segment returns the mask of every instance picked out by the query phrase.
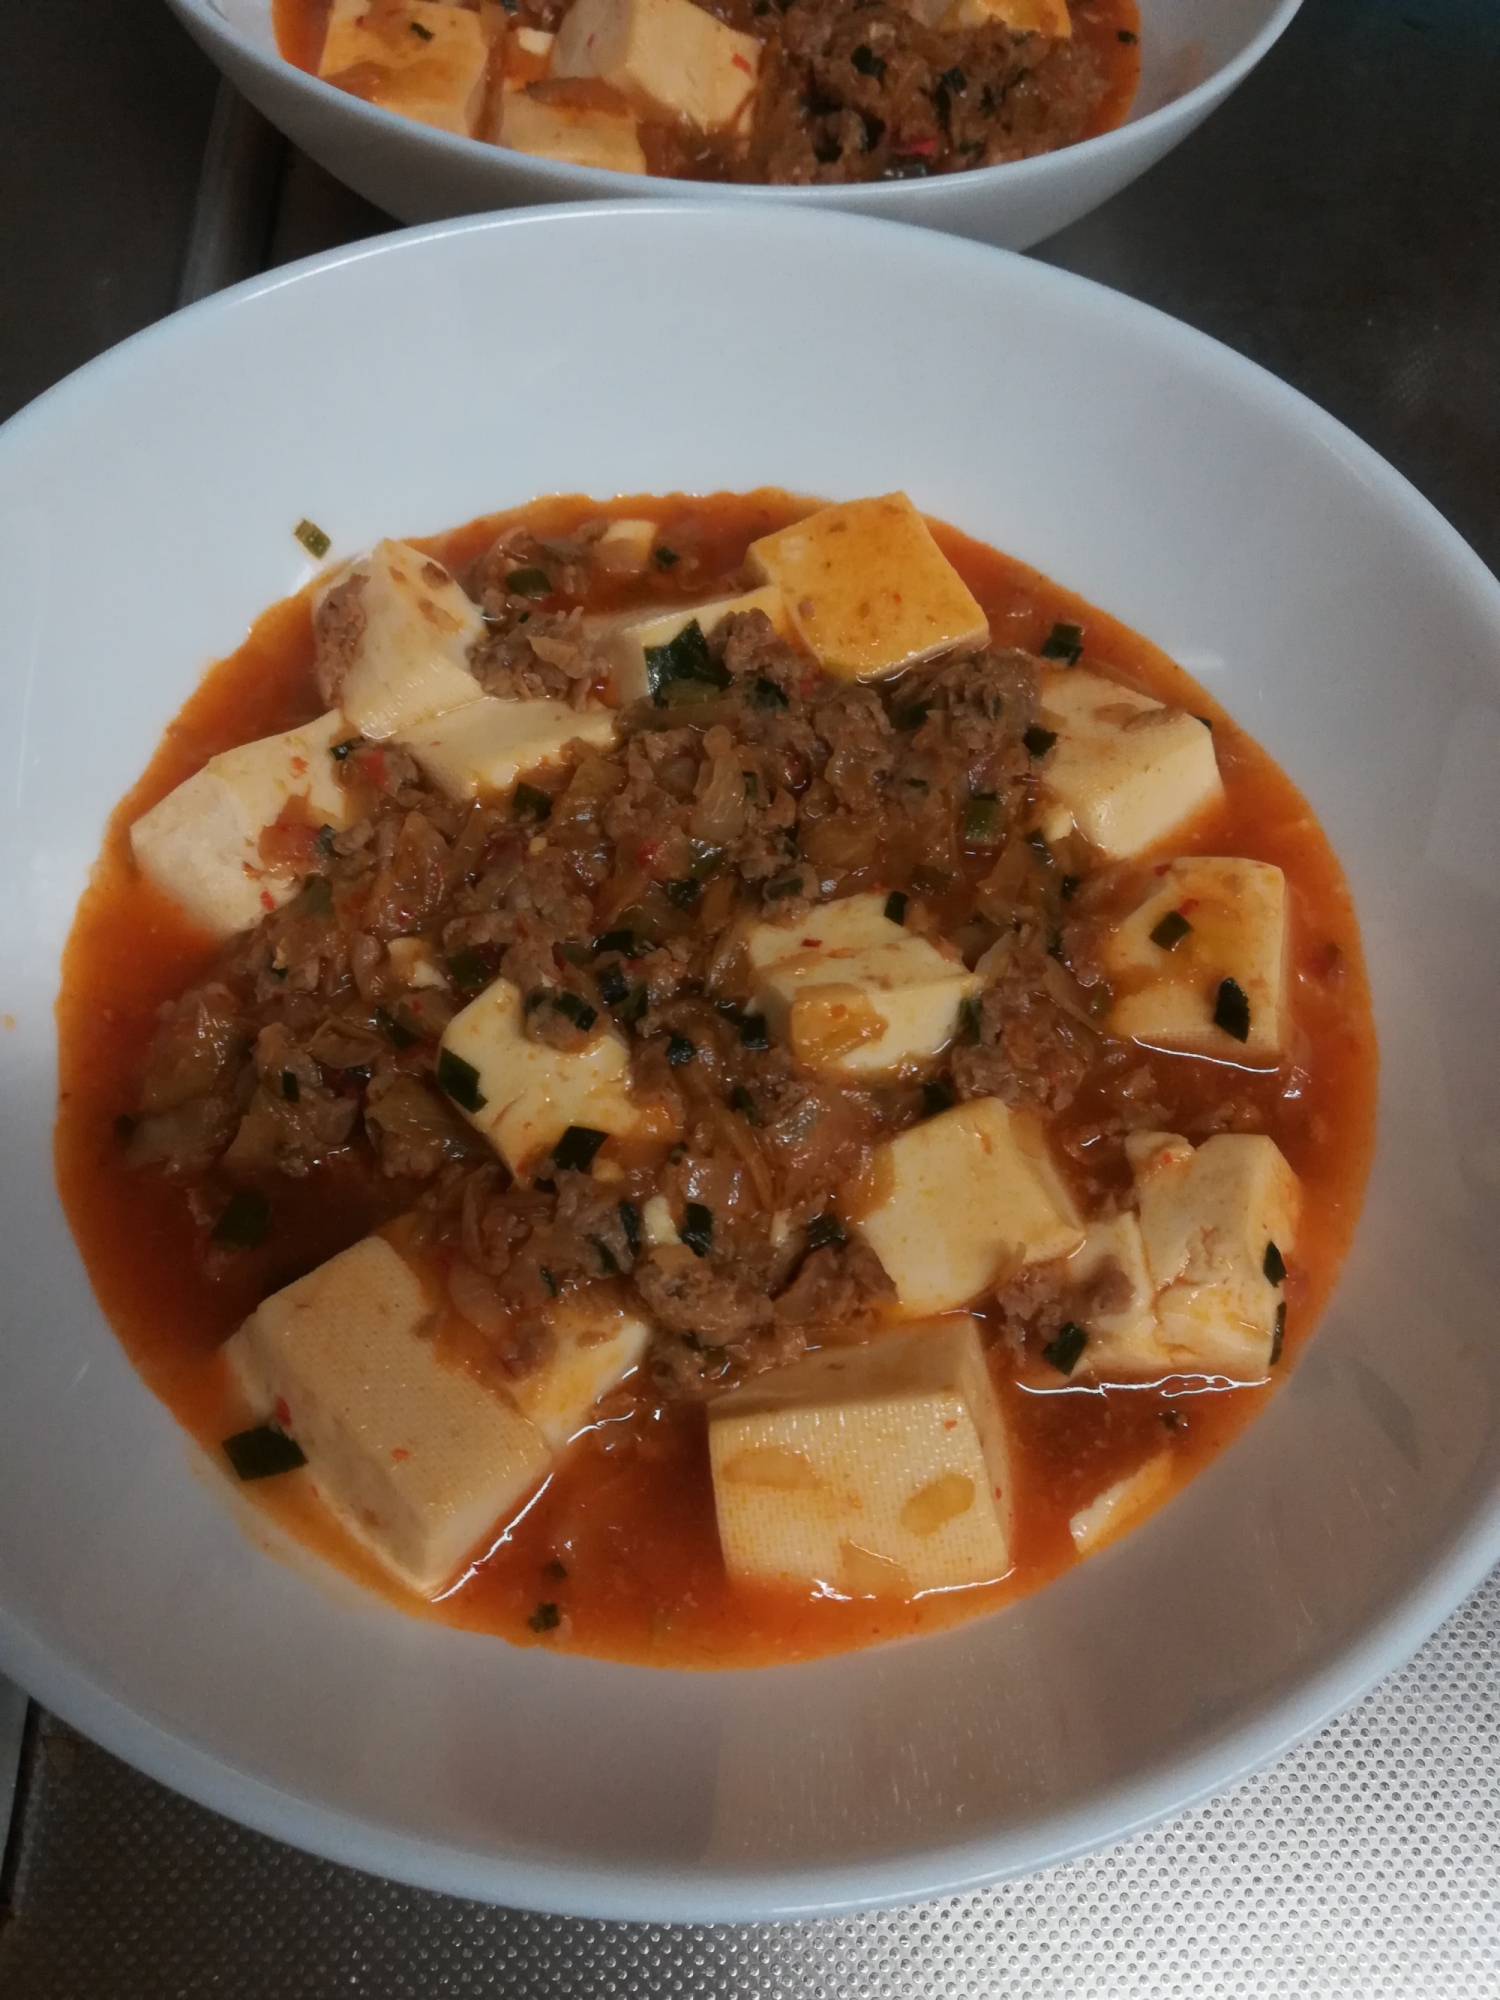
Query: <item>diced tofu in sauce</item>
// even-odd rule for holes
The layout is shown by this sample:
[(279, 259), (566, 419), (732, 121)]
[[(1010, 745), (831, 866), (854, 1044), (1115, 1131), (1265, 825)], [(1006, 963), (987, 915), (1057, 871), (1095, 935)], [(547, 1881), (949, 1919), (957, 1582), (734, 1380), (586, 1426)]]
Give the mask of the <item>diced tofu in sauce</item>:
[(885, 916), (885, 897), (865, 894), (820, 907), (792, 925), (763, 923), (748, 933), (747, 951), (756, 986), (755, 1005), (803, 1065), (851, 1074), (879, 1074), (932, 1058), (952, 1041), (962, 1004), (980, 985), (956, 954), (950, 956)]
[(847, 1596), (909, 1595), (996, 1579), (1010, 1567), (1010, 1475), (1006, 1432), (973, 1319), (959, 1316), (881, 1337), (865, 1346), (831, 1346), (717, 1399), (709, 1410), (709, 1445), (720, 1539), (731, 1578), (764, 1583), (823, 1587)]
[(909, 667), (952, 648), (982, 646), (989, 638), (988, 618), (932, 536), (925, 522), (904, 492), (826, 507), (787, 528), (753, 542), (746, 557), (752, 573), (779, 587), (798, 637), (828, 672), (852, 679), (869, 679)]
[(1109, 859), (1129, 859), (1163, 840), (1223, 798), (1211, 731), (1196, 717), (1081, 668), (1043, 670), (1039, 692), (1041, 718), (1058, 735), (1041, 771), (1042, 785), (1069, 812), (1079, 832)]
[(762, 611), (782, 637), (790, 636), (790, 626), (780, 591), (771, 586), (698, 605), (678, 607), (610, 623), (604, 629), (601, 641), (614, 669), (614, 685), (618, 700), (623, 704), (647, 698), (656, 691), (647, 652), (667, 646), (695, 621), (705, 637), (711, 636), (730, 614)]
[(320, 76), (378, 106), (461, 136), (474, 133), (484, 104), (489, 48), (479, 13), (435, 0), (334, 0), (319, 67)]
[(733, 30), (690, 0), (573, 0), (559, 28), (551, 69), (554, 78), (598, 78), (616, 88), (636, 109), (662, 117), (681, 119), (700, 132), (713, 133), (732, 128), (748, 106), (758, 80), (761, 45), (756, 37)]
[(1128, 1530), (1142, 1515), (1157, 1506), (1171, 1489), (1175, 1464), (1170, 1452), (1161, 1452), (1123, 1479), (1116, 1481), (1070, 1517), (1069, 1530), (1076, 1552), (1080, 1557), (1095, 1552)]
[(505, 699), (483, 696), (446, 714), (397, 733), (394, 740), (414, 756), (427, 776), (451, 797), (461, 800), (496, 796), (509, 791), (524, 774), (562, 761), (570, 745), (577, 742), (599, 750), (612, 744), (616, 732), (613, 712), (602, 708), (576, 710), (565, 702), (548, 698)]
[(889, 1190), (856, 1224), (896, 1287), (896, 1312), (902, 1317), (923, 1317), (969, 1304), (1028, 1265), (1067, 1256), (1083, 1241), (1084, 1233), (1069, 1192), (1051, 1160), (1039, 1124), (1025, 1111), (1012, 1111), (997, 1099), (987, 1098), (957, 1106), (914, 1127), (876, 1149), (877, 1184)]
[[(514, 1172), (520, 1172), (555, 1145), (570, 1125), (622, 1136), (635, 1129), (641, 1117), (628, 1088), (629, 1056), (615, 1029), (601, 1022), (587, 1045), (576, 1053), (559, 1050), (525, 1035), (522, 994), (503, 978), (494, 982), (450, 1022), (442, 1038), (438, 1077), (468, 1119), (494, 1146)], [(463, 1066), (456, 1080), (444, 1062), (453, 1057)]]
[[(1119, 1038), (1231, 1060), (1275, 1061), (1282, 1049), (1286, 1033), (1287, 907), (1283, 872), (1272, 864), (1232, 857), (1190, 856), (1161, 866), (1145, 899), (1109, 935), (1100, 954), (1115, 995), (1107, 1022), (1108, 1031)], [(1231, 994), (1220, 1000), (1224, 980), (1232, 980), (1245, 1004)], [(1215, 1022), (1216, 1013), (1231, 1021), (1235, 1032)]]
[(360, 734), (380, 741), (479, 698), (482, 690), (468, 669), (468, 652), (484, 631), (481, 613), (439, 563), (402, 543), (388, 540), (328, 578), (316, 595), (320, 605), (333, 590), (357, 577), (363, 580), (357, 598), (362, 625), (339, 696), (341, 709)]
[(577, 102), (546, 84), (501, 91), (491, 133), (495, 142), (519, 152), (591, 168), (638, 175), (647, 173), (646, 159), (640, 143), (638, 118), (626, 105)]
[(303, 878), (292, 869), (268, 864), (261, 854), (261, 837), (280, 819), (342, 831), (360, 816), (360, 800), (340, 783), (333, 748), (355, 734), (343, 715), (333, 711), (311, 724), (216, 755), (133, 824), (130, 835), (134, 856), (143, 873), (202, 927), (221, 939), (248, 928), (295, 896)]

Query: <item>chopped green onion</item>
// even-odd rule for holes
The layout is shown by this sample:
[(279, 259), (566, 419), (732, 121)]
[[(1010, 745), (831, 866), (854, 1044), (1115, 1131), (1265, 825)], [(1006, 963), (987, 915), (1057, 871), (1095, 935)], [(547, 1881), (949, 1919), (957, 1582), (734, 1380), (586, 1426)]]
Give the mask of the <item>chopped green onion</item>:
[(331, 546), (331, 537), (308, 518), (302, 518), (293, 530), (295, 537), (314, 558), (320, 560), (327, 555)]
[(749, 700), (752, 707), (762, 710), (789, 707), (789, 697), (774, 680), (762, 675), (754, 678), (750, 684)]
[(1138, 40), (1138, 35), (1133, 31), (1127, 28), (1119, 28), (1117, 32), (1117, 40), (1121, 43), (1127, 45), (1135, 45)]
[(1046, 935), (1045, 949), (1048, 955), (1060, 961), (1063, 953), (1063, 936), (1061, 930), (1056, 928), (1049, 928)]
[(713, 1226), (712, 1211), (705, 1205), (689, 1201), (685, 1206), (683, 1225), (679, 1233), (682, 1241), (700, 1258), (706, 1257), (711, 1246)]
[(324, 824), (318, 830), (316, 842), (320, 856), (325, 859), (332, 859), (335, 851), (335, 832), (331, 826)]
[(359, 744), (360, 738), (354, 737), (332, 747), (329, 754), (336, 762), (343, 762)]
[(1284, 1299), (1278, 1304), (1274, 1327), (1272, 1345), (1269, 1359), (1270, 1365), (1274, 1366), (1279, 1361), (1283, 1348), (1287, 1310), (1286, 1303)]
[(1024, 732), (1022, 741), (1031, 757), (1039, 759), (1049, 752), (1057, 740), (1057, 733), (1033, 724)]
[(930, 790), (930, 784), (925, 778), (917, 777), (908, 777), (904, 781), (907, 787), (921, 794), (927, 794)]
[(539, 1634), (556, 1629), (560, 1622), (560, 1615), (557, 1603), (550, 1601), (539, 1602), (527, 1621), (529, 1628), (535, 1633)]
[(1162, 917), (1149, 934), (1151, 942), (1163, 951), (1172, 951), (1192, 930), (1192, 925), (1179, 910), (1172, 910)]
[(758, 798), (758, 775), (753, 771), (742, 772), (744, 795), (747, 799), (754, 800)]
[(395, 1016), (383, 1007), (376, 1010), (376, 1025), (396, 1049), (404, 1049), (416, 1043), (421, 1038)]
[(248, 1249), (258, 1246), (266, 1236), (270, 1222), (270, 1206), (267, 1197), (259, 1191), (245, 1189), (234, 1192), (211, 1231), (211, 1241), (221, 1246)]
[(922, 1092), (924, 1113), (929, 1116), (934, 1116), (952, 1107), (956, 1101), (953, 1093), (946, 1083), (940, 1079), (931, 1079), (923, 1083)]
[(943, 895), (951, 886), (953, 878), (951, 872), (923, 864), (912, 870), (911, 887), (922, 895)]
[(676, 551), (665, 545), (659, 545), (654, 552), (654, 560), (658, 567), (664, 569), (669, 569), (675, 566), (680, 558)]
[(1032, 828), (1027, 835), (1027, 842), (1042, 864), (1048, 866), (1052, 864), (1051, 849), (1041, 828)]
[(561, 1581), (566, 1580), (568, 1573), (564, 1564), (554, 1556), (541, 1564), (541, 1573), (551, 1581)]
[(781, 900), (802, 893), (803, 879), (800, 871), (766, 883), (763, 893), (767, 901)]
[(566, 963), (576, 968), (581, 968), (588, 964), (591, 956), (591, 947), (576, 940), (565, 940), (554, 946), (555, 955)]
[[(554, 1298), (559, 1296), (560, 1286), (554, 1273), (547, 1266), (539, 1266), (539, 1274), (550, 1296)], [(549, 1193), (555, 1193), (555, 1183), (550, 1180), (538, 1180), (533, 1184)]]
[(456, 986), (462, 991), (477, 991), (489, 982), (490, 972), (485, 960), (477, 950), (471, 947), (463, 947), (447, 956), (445, 962), (448, 971)]
[(961, 1038), (975, 1044), (980, 1040), (981, 1024), (980, 1002), (977, 996), (971, 995), (965, 998), (960, 1005), (958, 1016), (959, 1034)]
[(675, 686), (696, 689), (708, 687), (721, 691), (731, 686), (733, 677), (727, 668), (713, 657), (701, 625), (694, 617), (666, 645), (644, 648), (648, 685), (654, 705), (667, 706), (670, 689)]
[(1081, 885), (1082, 878), (1075, 874), (1064, 874), (1059, 885), (1059, 893), (1062, 900), (1071, 900)]
[(668, 1037), (666, 1056), (668, 1064), (675, 1067), (685, 1065), (692, 1062), (696, 1055), (696, 1048), (690, 1039), (673, 1030)]
[(597, 1010), (587, 1001), (577, 994), (560, 988), (549, 995), (552, 1006), (582, 1032), (588, 1032), (595, 1024), (598, 1018)]
[(954, 93), (962, 93), (966, 87), (966, 79), (964, 71), (960, 67), (954, 66), (941, 74), (939, 81)]
[(887, 920), (899, 925), (904, 924), (908, 898), (905, 892), (893, 891), (888, 895), (884, 908), (884, 915)]
[(408, 23), (409, 31), (424, 42), (431, 42), (434, 38), (434, 31), (421, 23), (413, 21)]
[(1000, 838), (1003, 830), (1003, 811), (1000, 801), (993, 794), (972, 797), (964, 808), (961, 826), (961, 837), (966, 847), (994, 845)]
[(691, 911), (697, 904), (702, 894), (701, 883), (689, 877), (669, 881), (664, 884), (664, 892), (671, 903), (680, 910)]
[(747, 1014), (740, 1023), (740, 1042), (746, 1049), (762, 1051), (769, 1049), (770, 1043), (767, 1022), (765, 1016), (760, 1014)]
[(476, 1114), (488, 1102), (479, 1087), (479, 1073), (477, 1068), (447, 1048), (440, 1051), (436, 1067), (436, 1079), (440, 1088), (465, 1111)]
[(616, 952), (626, 958), (633, 958), (639, 955), (635, 935), (629, 928), (612, 929), (593, 940), (593, 951), (596, 957), (608, 952)]
[(646, 984), (642, 982), (634, 987), (627, 1002), (621, 1007), (620, 1018), (625, 1024), (633, 1024), (640, 1021), (646, 1013), (649, 1002), (649, 994)]
[(534, 819), (539, 822), (544, 821), (550, 816), (553, 804), (551, 797), (544, 791), (525, 782), (516, 784), (512, 797), (512, 806), (517, 813)]
[(1067, 1321), (1053, 1339), (1043, 1347), (1043, 1357), (1051, 1366), (1064, 1375), (1071, 1375), (1088, 1342), (1088, 1333), (1074, 1321)]
[(697, 850), (690, 865), (693, 878), (700, 882), (706, 880), (714, 874), (723, 863), (725, 852), (723, 848), (703, 845), (695, 842), (693, 844)]
[(846, 1234), (842, 1223), (835, 1213), (825, 1212), (810, 1220), (806, 1228), (806, 1246), (809, 1251), (830, 1247), (840, 1247), (846, 1242)]
[(281, 1093), (284, 1101), (295, 1104), (300, 1101), (300, 1084), (297, 1075), (292, 1070), (285, 1070), (281, 1073), (280, 1082)]
[(559, 1170), (587, 1172), (608, 1135), (601, 1130), (571, 1124), (552, 1148), (552, 1160)]
[(621, 1276), (620, 1266), (611, 1247), (603, 1237), (596, 1235), (589, 1235), (588, 1240), (598, 1255), (601, 1267), (601, 1274), (605, 1276)]
[(642, 1222), (640, 1210), (636, 1204), (628, 1200), (621, 1200), (618, 1205), (622, 1231), (632, 1257), (639, 1254), (642, 1241)]
[(1062, 660), (1069, 665), (1076, 664), (1083, 651), (1083, 628), (1079, 624), (1059, 622), (1054, 624), (1048, 636), (1039, 649), (1041, 658)]
[(1288, 1271), (1278, 1246), (1274, 1241), (1268, 1241), (1263, 1263), (1263, 1272), (1266, 1279), (1274, 1286), (1280, 1286), (1284, 1281)]
[(922, 700), (904, 704), (892, 712), (892, 721), (896, 729), (903, 731), (915, 731), (925, 722), (932, 706), (929, 701)]
[(1248, 996), (1233, 978), (1224, 978), (1218, 987), (1213, 1016), (1214, 1024), (1236, 1041), (1243, 1043), (1247, 1041), (1250, 1029), (1250, 1009)]
[(299, 901), (303, 913), (322, 916), (331, 914), (333, 909), (332, 889), (325, 876), (311, 876), (304, 884)]
[(552, 591), (552, 583), (545, 570), (538, 566), (526, 566), (508, 573), (505, 578), (505, 588), (508, 593), (532, 598), (550, 595)]
[(306, 1456), (294, 1438), (270, 1424), (264, 1424), (236, 1433), (223, 1441), (223, 1448), (239, 1480), (246, 1482), (290, 1472), (306, 1464)]
[(855, 48), (850, 59), (853, 67), (861, 74), (878, 82), (882, 80), (886, 71), (886, 63), (868, 45), (861, 45)]
[(600, 994), (606, 1005), (614, 1007), (626, 1000), (630, 990), (629, 983), (619, 965), (610, 965), (597, 974)]
[(742, 1084), (736, 1084), (732, 1090), (730, 1100), (732, 1108), (745, 1117), (752, 1126), (759, 1126), (764, 1122), (754, 1099), (747, 1088)]

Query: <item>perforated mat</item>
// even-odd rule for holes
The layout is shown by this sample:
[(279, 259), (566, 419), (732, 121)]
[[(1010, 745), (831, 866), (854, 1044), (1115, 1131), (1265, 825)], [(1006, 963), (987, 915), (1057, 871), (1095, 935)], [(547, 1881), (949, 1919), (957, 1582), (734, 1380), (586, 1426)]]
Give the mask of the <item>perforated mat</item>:
[(626, 1926), (553, 1919), (471, 1905), (391, 1885), (301, 1855), (184, 1802), (49, 1720), (38, 1730), (29, 1761), (11, 1920), (0, 1933), (0, 1995), (6, 2000), (198, 2000), (326, 2000), (326, 1996), (525, 1996), (525, 2000), (960, 2000), (1200, 2000), (1200, 1996), (1420, 1996), (1420, 2000), (1491, 2000), (1500, 1990), (1500, 1572), (1413, 1659), (1354, 1710), (1256, 1779), (1173, 1821), (1092, 1857), (974, 1895), (856, 1918), (775, 1926)]

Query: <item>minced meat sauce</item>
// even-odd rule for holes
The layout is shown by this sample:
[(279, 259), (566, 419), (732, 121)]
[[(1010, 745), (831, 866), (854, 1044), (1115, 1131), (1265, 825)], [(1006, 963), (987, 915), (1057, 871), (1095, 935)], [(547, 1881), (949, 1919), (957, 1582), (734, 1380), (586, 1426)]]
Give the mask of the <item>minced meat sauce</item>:
[[(1121, 124), (1135, 94), (1140, 64), (1137, 0), (1069, 0), (1070, 36), (1013, 28), (997, 19), (966, 27), (934, 29), (897, 0), (703, 0), (707, 13), (762, 43), (759, 77), (748, 125), (731, 133), (697, 132), (687, 120), (642, 115), (639, 134), (647, 171), (657, 176), (757, 184), (826, 185), (922, 178), (1029, 158), (1087, 139)], [(317, 75), (329, 11), (328, 0), (275, 0), (277, 43), (289, 60)], [(571, 0), (503, 0), (508, 26), (556, 33)], [(560, 102), (614, 102), (603, 85), (552, 80), (542, 86)]]
[[(656, 1329), (644, 1366), (612, 1394), (509, 1536), (429, 1614), (529, 1642), (682, 1665), (795, 1657), (934, 1626), (1032, 1588), (1072, 1560), (1068, 1515), (1149, 1452), (1170, 1449), (1179, 1485), (1258, 1407), (1267, 1390), (1185, 1383), (1102, 1390), (1039, 1380), (1037, 1356), (1062, 1325), (1108, 1303), (1069, 1295), (1050, 1266), (978, 1307), (1016, 1452), (1016, 1563), (1004, 1582), (899, 1603), (730, 1588), (718, 1552), (704, 1436), (704, 1399), (817, 1346), (820, 1328), (875, 1325), (891, 1283), (849, 1224), (875, 1198), (874, 1148), (947, 1105), (983, 1095), (1038, 1110), (1084, 1213), (1107, 1211), (1128, 1184), (1123, 1139), (1138, 1128), (1271, 1134), (1302, 1181), (1305, 1214), (1287, 1290), (1286, 1366), (1328, 1292), (1351, 1231), (1372, 1141), (1374, 1048), (1355, 921), (1337, 864), (1304, 802), (1267, 756), (1149, 644), (1017, 563), (937, 526), (940, 544), (991, 618), (992, 644), (871, 685), (830, 678), (752, 612), (729, 620), (709, 641), (716, 679), (622, 711), (618, 747), (537, 772), (506, 801), (454, 804), (391, 744), (355, 743), (343, 764), (365, 814), (344, 833), (281, 823), (265, 836), (304, 881), (297, 899), (216, 949), (131, 864), (129, 824), (217, 750), (309, 720), (336, 699), (359, 607), (335, 590), (315, 622), (307, 594), (274, 609), (189, 700), (140, 784), (116, 812), (64, 960), (57, 1160), (62, 1193), (101, 1303), (148, 1383), (210, 1451), (245, 1419), (217, 1349), (258, 1301), (384, 1221), (407, 1214), (446, 1274), (449, 1309), (438, 1335), (455, 1362), (503, 1383), (541, 1364), (554, 1302), (585, 1291), (643, 1310)], [(1036, 833), (1036, 656), (1058, 627), (1080, 626), (1087, 663), (1211, 722), (1227, 799), (1175, 852), (1233, 853), (1277, 863), (1292, 887), (1292, 1036), (1279, 1069), (1243, 1070), (1106, 1039), (1096, 932), (1139, 888), (1139, 866), (1103, 867), (1076, 834), (1050, 844)], [(738, 591), (747, 543), (809, 510), (783, 494), (548, 503), (421, 543), (453, 569), (486, 618), (472, 667), (487, 692), (587, 700), (607, 679), (587, 614)], [(906, 927), (956, 942), (971, 967), (1000, 935), (1014, 941), (946, 1053), (919, 1078), (855, 1084), (800, 1067), (750, 1010), (745, 925), (869, 890), (901, 896)], [(632, 1088), (664, 1109), (652, 1137), (609, 1142), (607, 1168), (549, 1163), (515, 1180), (436, 1084), (437, 1038), (454, 1013), (498, 975), (525, 994), (528, 1034), (566, 1050), (606, 1015), (629, 1041)], [(379, 1589), (391, 1588), (293, 1481), (252, 1489), (294, 1533)], [(656, 1195), (709, 1213), (712, 1237), (692, 1259), (657, 1257), (632, 1221)], [(612, 513), (659, 523), (648, 571), (624, 576), (594, 555)], [(422, 940), (441, 980), (399, 971), (395, 938)]]

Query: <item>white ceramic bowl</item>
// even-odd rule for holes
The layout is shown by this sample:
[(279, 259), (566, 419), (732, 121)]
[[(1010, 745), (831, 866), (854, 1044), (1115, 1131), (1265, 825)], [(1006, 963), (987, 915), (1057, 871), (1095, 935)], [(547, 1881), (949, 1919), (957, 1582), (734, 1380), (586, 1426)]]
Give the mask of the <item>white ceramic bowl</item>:
[[(1113, 132), (1045, 157), (961, 174), (851, 188), (741, 188), (694, 182), (671, 182), (671, 194), (715, 208), (745, 199), (847, 209), (936, 228), (1011, 248), (1023, 249), (1072, 222), (1124, 187), (1191, 133), (1261, 59), (1291, 21), (1301, 0), (1141, 0), (1142, 82), (1128, 122)], [(403, 221), (416, 222), (522, 204), (656, 197), (668, 192), (663, 182), (538, 159), (425, 127), (352, 98), (280, 59), (271, 26), (271, 0), (169, 0), (190, 33), (254, 105), (331, 173)]]
[[(1241, 358), (1132, 302), (1053, 270), (943, 236), (844, 216), (633, 205), (526, 213), (388, 238), (267, 277), (160, 324), (53, 391), (0, 434), (0, 1535), (0, 1665), (118, 1753), (227, 1813), (343, 1860), (467, 1895), (610, 1917), (703, 1919), (798, 1914), (952, 1891), (1104, 1842), (1231, 1781), (1337, 1710), (1412, 1649), (1500, 1555), (1499, 1076), (1493, 1054), (1500, 940), (1500, 588), (1422, 499), (1338, 425)], [(106, 819), (209, 658), (234, 648), (254, 614), (311, 574), (291, 527), (307, 514), (347, 553), (383, 534), (431, 531), (542, 492), (746, 489), (765, 482), (837, 497), (907, 487), (921, 506), (1048, 571), (1185, 659), (1307, 790), (1349, 872), (1362, 916), (1382, 1039), (1381, 1136), (1363, 1227), (1326, 1322), (1269, 1410), (1181, 1497), (1121, 1543), (1026, 1601), (945, 1635), (787, 1669), (696, 1674), (634, 1669), (522, 1649), (404, 1617), (301, 1561), (273, 1560), (234, 1517), (229, 1492), (131, 1372), (95, 1306), (52, 1188), (57, 958)], [(663, 344), (658, 298), (733, 286), (741, 303), (706, 342)], [(499, 364), (515, 300), (546, 300), (547, 338)]]

